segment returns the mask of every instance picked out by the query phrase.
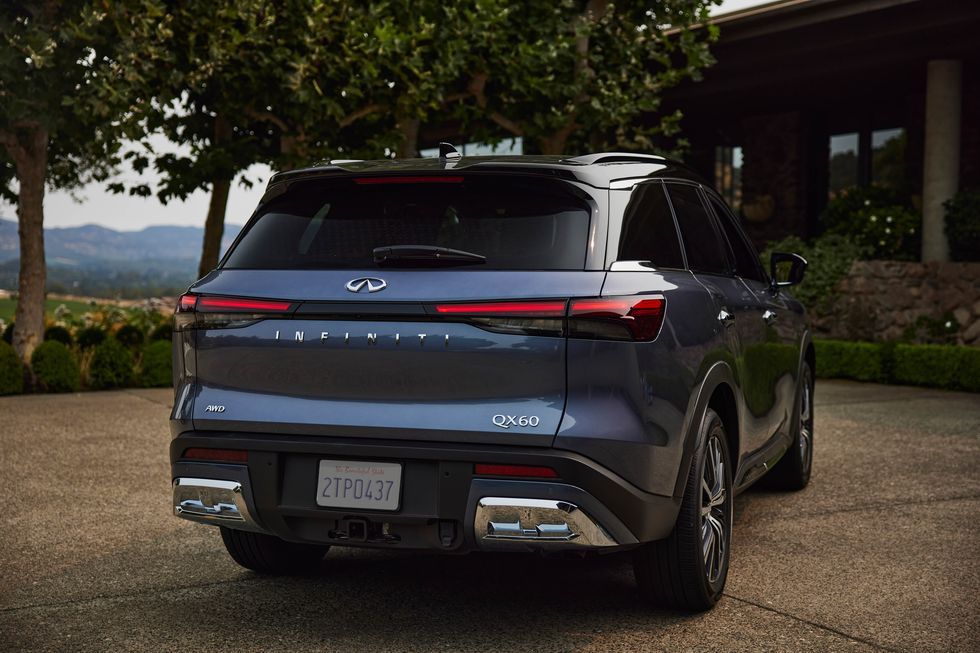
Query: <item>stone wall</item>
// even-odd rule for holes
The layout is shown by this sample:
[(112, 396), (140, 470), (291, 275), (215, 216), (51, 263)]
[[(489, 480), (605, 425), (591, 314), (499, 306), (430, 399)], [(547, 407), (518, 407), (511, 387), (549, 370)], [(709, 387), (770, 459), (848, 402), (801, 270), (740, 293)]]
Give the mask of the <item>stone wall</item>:
[[(884, 261), (856, 261), (845, 278), (839, 282), (828, 305), (814, 312), (812, 319), (815, 334), (819, 337), (874, 341), (899, 340), (921, 316), (934, 326), (945, 324), (947, 315), (952, 315), (959, 326), (949, 340), (980, 347), (980, 263), (927, 263)], [(929, 330), (926, 324), (919, 332)]]

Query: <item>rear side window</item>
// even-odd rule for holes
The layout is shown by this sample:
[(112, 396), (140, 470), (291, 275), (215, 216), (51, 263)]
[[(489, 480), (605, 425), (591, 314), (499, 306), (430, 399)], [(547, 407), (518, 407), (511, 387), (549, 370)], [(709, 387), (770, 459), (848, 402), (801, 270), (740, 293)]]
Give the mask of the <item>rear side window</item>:
[(384, 183), (378, 183), (379, 178), (298, 181), (265, 205), (226, 260), (224, 268), (267, 269), (323, 269), (375, 267), (373, 250), (378, 247), (412, 245), (444, 247), (479, 254), (487, 259), (473, 269), (550, 270), (583, 270), (586, 260), (591, 214), (590, 205), (560, 182), (545, 179), (509, 176), (462, 176), (445, 178), (440, 182), (421, 182), (416, 178), (390, 178)]
[(640, 185), (634, 189), (624, 215), (618, 260), (629, 260), (650, 261), (657, 267), (684, 269), (684, 263), (675, 224), (662, 182), (653, 182)]
[(689, 267), (694, 271), (715, 274), (731, 274), (731, 266), (726, 252), (726, 248), (717, 231), (701, 199), (700, 192), (695, 186), (683, 184), (667, 184), (672, 205), (680, 228)]
[(722, 225), (734, 255), (736, 272), (740, 277), (761, 282), (766, 282), (766, 278), (760, 265), (758, 255), (735, 223), (736, 219), (721, 201), (709, 193), (707, 197), (719, 221)]

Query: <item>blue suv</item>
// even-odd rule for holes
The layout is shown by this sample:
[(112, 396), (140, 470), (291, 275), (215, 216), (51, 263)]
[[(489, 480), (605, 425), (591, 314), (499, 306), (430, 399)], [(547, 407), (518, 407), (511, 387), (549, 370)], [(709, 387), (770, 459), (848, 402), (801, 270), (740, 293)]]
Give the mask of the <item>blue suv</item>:
[(260, 204), (217, 268), (180, 297), (174, 332), (175, 405), (170, 419), (174, 514), (219, 527), (227, 550), (237, 563), (262, 573), (292, 573), (316, 566), (331, 545), (438, 551), (631, 552), (641, 594), (655, 605), (690, 610), (709, 609), (723, 592), (730, 558), (733, 495), (762, 477), (784, 489), (801, 489), (809, 480), (813, 447), (813, 350), (802, 306), (783, 289), (801, 280), (807, 263), (796, 254), (774, 254), (768, 274), (732, 212), (715, 192), (684, 166), (659, 156), (611, 153), (566, 158), (555, 156), (461, 157), (448, 145), (437, 159), (331, 162), (273, 176)]

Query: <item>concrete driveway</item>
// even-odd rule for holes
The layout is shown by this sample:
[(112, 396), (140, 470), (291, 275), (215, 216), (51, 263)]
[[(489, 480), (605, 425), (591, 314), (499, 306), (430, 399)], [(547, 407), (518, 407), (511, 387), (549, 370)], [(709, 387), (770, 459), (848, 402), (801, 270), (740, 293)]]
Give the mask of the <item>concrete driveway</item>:
[(751, 490), (737, 500), (732, 565), (726, 596), (712, 613), (692, 615), (651, 611), (638, 603), (627, 558), (616, 556), (587, 561), (500, 555), (456, 557), (333, 549), (316, 575), (303, 578), (261, 578), (236, 566), (224, 552), (217, 530), (172, 518), (167, 452), (169, 391), (132, 391), (0, 398), (0, 649), (7, 651), (254, 651), (434, 651), (623, 651), (840, 650), (977, 651), (980, 634), (980, 396), (837, 382), (822, 382), (817, 387), (816, 459), (812, 485), (802, 493), (783, 495)]

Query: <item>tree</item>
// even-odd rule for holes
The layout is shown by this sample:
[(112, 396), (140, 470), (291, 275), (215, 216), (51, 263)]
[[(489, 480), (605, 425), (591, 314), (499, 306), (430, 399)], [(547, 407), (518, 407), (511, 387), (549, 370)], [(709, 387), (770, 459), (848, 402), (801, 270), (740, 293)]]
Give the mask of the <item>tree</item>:
[(525, 148), (547, 154), (564, 153), (570, 149), (602, 149), (612, 146), (627, 149), (652, 149), (654, 136), (672, 136), (678, 131), (679, 114), (659, 114), (663, 92), (686, 79), (699, 79), (700, 70), (714, 62), (708, 47), (717, 36), (717, 28), (707, 24), (709, 8), (718, 0), (656, 0), (645, 3), (617, 3), (605, 0), (563, 0), (559, 2), (510, 3), (506, 10), (507, 23), (488, 55), (486, 67), (474, 74), (470, 88), (485, 118), (502, 132), (525, 138)]
[[(154, 12), (150, 2), (62, 2), (51, 0), (5, 2), (0, 9), (0, 155), (0, 177), (6, 197), (16, 196), (20, 250), (20, 266), (13, 346), (26, 363), (43, 336), (46, 271), (44, 251), (43, 202), (46, 186), (71, 189), (92, 179), (104, 179), (117, 161), (118, 138), (124, 135), (129, 116), (136, 115), (137, 99), (129, 93), (138, 86), (139, 69), (152, 63), (156, 37), (146, 29)], [(9, 182), (16, 181), (16, 192)]]
[[(340, 15), (355, 3), (295, 0), (273, 3), (263, 0), (168, 0), (162, 20), (170, 36), (167, 60), (146, 83), (155, 100), (140, 137), (143, 147), (125, 154), (137, 173), (152, 166), (162, 178), (155, 189), (141, 183), (128, 187), (128, 193), (145, 196), (155, 193), (161, 202), (185, 198), (199, 189), (210, 193), (198, 274), (204, 276), (218, 264), (229, 192), (234, 179), (256, 162), (286, 167), (308, 164), (318, 156), (339, 154), (342, 150), (334, 141), (342, 119), (330, 75), (336, 70), (348, 71), (353, 62), (342, 61), (338, 53), (326, 47), (313, 54), (310, 49), (314, 41), (335, 43), (335, 36), (345, 28)], [(180, 148), (177, 152), (155, 152), (148, 141), (159, 132)], [(312, 80), (307, 75), (315, 55), (325, 73)], [(125, 193), (126, 185), (116, 182), (109, 189)], [(251, 179), (241, 178), (243, 185), (251, 185)], [(357, 120), (356, 116), (347, 119), (347, 125)]]

